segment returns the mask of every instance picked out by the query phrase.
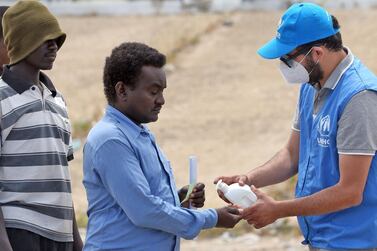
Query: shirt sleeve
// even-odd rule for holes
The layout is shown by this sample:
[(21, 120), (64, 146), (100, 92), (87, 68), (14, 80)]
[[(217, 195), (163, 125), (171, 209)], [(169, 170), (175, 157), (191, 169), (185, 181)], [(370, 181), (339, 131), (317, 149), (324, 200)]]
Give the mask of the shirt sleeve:
[(69, 144), (67, 156), (67, 160), (70, 161), (74, 159), (74, 153), (72, 139), (72, 135), (70, 135)]
[(156, 229), (174, 234), (185, 239), (191, 239), (198, 235), (201, 229), (211, 228), (215, 226), (217, 222), (217, 213), (214, 209), (198, 210), (192, 210), (173, 205), (152, 194), (147, 180), (143, 173), (136, 155), (131, 147), (118, 139), (114, 139), (106, 142), (98, 149), (94, 157), (95, 167), (105, 187), (117, 202), (132, 222), (134, 224), (141, 227)]
[(374, 155), (377, 149), (377, 106), (377, 92), (371, 91), (364, 91), (355, 95), (346, 106), (338, 123), (337, 141), (338, 154)]
[(300, 126), (299, 109), (299, 99), (298, 99), (295, 112), (292, 123), (292, 129), (296, 131), (300, 131)]
[[(67, 155), (67, 161), (70, 161), (74, 159), (74, 152), (73, 145), (72, 134), (70, 134), (69, 143), (69, 145)], [(64, 103), (65, 109), (67, 113), (68, 116), (68, 107), (66, 102), (63, 96), (59, 94), (59, 96), (62, 100)], [(69, 119), (68, 117), (67, 119)]]

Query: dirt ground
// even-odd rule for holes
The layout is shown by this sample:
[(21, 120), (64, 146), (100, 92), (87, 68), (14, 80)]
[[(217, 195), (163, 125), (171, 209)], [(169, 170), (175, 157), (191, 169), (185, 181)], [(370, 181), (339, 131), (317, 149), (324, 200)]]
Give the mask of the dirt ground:
[[(166, 91), (166, 102), (158, 122), (150, 125), (156, 136), (159, 143), (171, 161), (178, 186), (188, 184), (188, 156), (194, 154), (199, 158), (199, 180), (206, 184), (206, 207), (218, 207), (225, 204), (216, 196), (215, 188), (211, 181), (217, 176), (244, 173), (268, 160), (287, 140), (295, 107), (298, 87), (285, 84), (280, 75), (277, 61), (262, 60), (255, 51), (273, 36), (281, 13), (275, 12), (241, 12), (239, 13), (175, 16), (138, 17), (61, 17), (62, 27), (68, 34), (67, 42), (62, 48), (54, 69), (50, 75), (65, 96), (69, 105), (71, 119), (76, 132), (91, 125), (102, 116), (105, 102), (102, 92), (102, 70), (105, 56), (110, 54), (111, 49), (123, 41), (137, 41), (144, 42), (168, 54), (171, 62), (168, 68), (168, 87)], [(345, 44), (373, 71), (377, 72), (377, 48), (375, 44), (377, 37), (375, 21), (377, 10), (334, 11), (341, 24), (341, 30)], [(230, 237), (225, 234), (217, 238), (182, 242), (182, 250), (298, 250), (303, 250), (298, 234), (286, 239), (277, 232), (266, 237), (251, 233), (246, 235)], [(85, 213), (87, 204), (82, 182), (82, 155), (79, 149), (72, 164), (73, 193), (76, 210), (80, 213)], [(282, 198), (292, 198), (292, 181), (263, 190)], [(295, 226), (295, 220), (291, 219), (289, 224)], [(86, 136), (81, 134), (84, 143)]]

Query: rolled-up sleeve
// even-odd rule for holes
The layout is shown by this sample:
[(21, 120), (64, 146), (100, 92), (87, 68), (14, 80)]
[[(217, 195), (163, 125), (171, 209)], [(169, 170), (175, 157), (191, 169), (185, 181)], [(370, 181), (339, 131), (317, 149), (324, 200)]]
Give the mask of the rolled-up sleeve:
[(133, 224), (142, 227), (156, 229), (174, 234), (185, 239), (191, 239), (198, 235), (200, 230), (214, 227), (217, 222), (217, 213), (214, 209), (198, 210), (192, 210), (173, 205), (152, 194), (149, 184), (143, 172), (136, 154), (130, 145), (118, 139), (114, 139), (104, 142), (101, 147), (96, 151), (94, 159), (95, 164), (94, 168), (99, 175), (105, 187), (113, 197)]

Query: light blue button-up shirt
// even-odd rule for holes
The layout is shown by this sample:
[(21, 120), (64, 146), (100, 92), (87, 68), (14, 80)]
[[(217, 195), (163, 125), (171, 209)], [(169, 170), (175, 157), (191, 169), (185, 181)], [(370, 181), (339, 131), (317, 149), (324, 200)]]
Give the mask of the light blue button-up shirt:
[(88, 221), (85, 251), (100, 250), (149, 250), (158, 251), (179, 250), (179, 238), (192, 239), (203, 229), (214, 227), (217, 222), (217, 214), (214, 209), (198, 210), (193, 210), (181, 208), (174, 179), (169, 162), (156, 143), (153, 135), (146, 127), (137, 125), (115, 108), (108, 106), (104, 117), (89, 133), (84, 150), (84, 183), (88, 200)]

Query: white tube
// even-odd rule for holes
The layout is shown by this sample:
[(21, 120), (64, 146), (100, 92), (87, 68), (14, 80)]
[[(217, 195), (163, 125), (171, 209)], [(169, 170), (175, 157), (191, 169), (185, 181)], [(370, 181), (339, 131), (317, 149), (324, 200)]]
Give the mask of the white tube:
[(197, 180), (197, 157), (193, 155), (189, 157), (189, 184), (196, 184)]
[[(194, 185), (197, 183), (197, 157), (193, 155), (191, 156), (189, 156), (189, 184)], [(195, 208), (190, 205), (190, 208), (195, 209)]]

